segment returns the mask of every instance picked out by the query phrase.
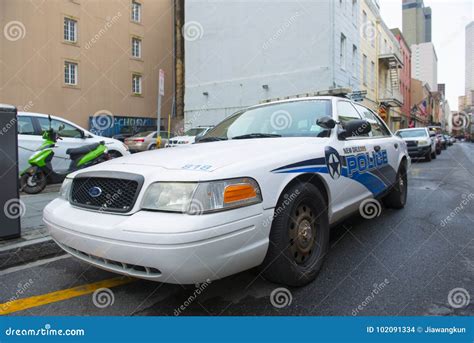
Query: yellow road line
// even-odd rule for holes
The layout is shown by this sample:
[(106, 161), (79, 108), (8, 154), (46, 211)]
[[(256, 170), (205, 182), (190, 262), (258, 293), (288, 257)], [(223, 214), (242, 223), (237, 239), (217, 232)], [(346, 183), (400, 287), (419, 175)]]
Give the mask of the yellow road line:
[(22, 299), (15, 300), (0, 304), (0, 315), (3, 315), (36, 307), (69, 299), (92, 293), (99, 288), (110, 288), (130, 283), (135, 280), (134, 279), (123, 277), (114, 278), (105, 280), (94, 283), (83, 285), (67, 289), (57, 291), (45, 294)]

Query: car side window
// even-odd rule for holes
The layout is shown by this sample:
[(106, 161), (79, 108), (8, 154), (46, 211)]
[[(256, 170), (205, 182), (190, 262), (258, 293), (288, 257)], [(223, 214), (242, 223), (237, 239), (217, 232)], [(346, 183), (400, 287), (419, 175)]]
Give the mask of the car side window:
[(352, 104), (348, 101), (338, 101), (337, 104), (337, 111), (339, 120), (343, 128), (345, 128), (345, 124), (350, 121), (356, 119), (360, 120), (361, 118), (360, 114), (357, 111)]
[(380, 117), (377, 116), (374, 112), (369, 110), (373, 117), (377, 123), (377, 128), (382, 134), (382, 136), (391, 136), (391, 132), (387, 129), (387, 127)]
[[(350, 121), (353, 120), (358, 120), (362, 119), (362, 118), (360, 114), (356, 109), (353, 104), (348, 101), (338, 101), (337, 106), (338, 117), (343, 129), (345, 129), (345, 124)], [(367, 137), (370, 135), (366, 134), (362, 135), (363, 134), (360, 134), (356, 136), (358, 137), (353, 137), (351, 138), (363, 137)]]
[(369, 135), (371, 137), (380, 137), (384, 136), (383, 131), (382, 131), (378, 122), (372, 112), (368, 109), (362, 106), (356, 104), (355, 106), (357, 109), (361, 114), (364, 120), (366, 120), (370, 123), (371, 127), (371, 131)]
[[(82, 136), (81, 131), (77, 128), (69, 124), (59, 120), (53, 119), (51, 122), (51, 127), (58, 133), (60, 137), (71, 138), (82, 138)], [(47, 118), (38, 118), (41, 128), (42, 132), (49, 129), (49, 119)]]
[(28, 116), (18, 116), (18, 134), (29, 135), (34, 135), (36, 134), (34, 128), (32, 118)]

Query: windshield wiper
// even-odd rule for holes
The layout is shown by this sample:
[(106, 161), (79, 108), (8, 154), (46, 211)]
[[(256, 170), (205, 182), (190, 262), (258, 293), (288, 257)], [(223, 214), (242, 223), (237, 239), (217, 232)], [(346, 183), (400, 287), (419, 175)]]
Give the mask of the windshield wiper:
[(274, 138), (281, 137), (281, 135), (275, 134), (257, 133), (251, 133), (253, 134), (249, 134), (232, 137), (232, 139), (244, 139), (261, 138)]
[(221, 137), (208, 137), (200, 139), (195, 143), (211, 142), (220, 141), (228, 140), (226, 139), (228, 138)]

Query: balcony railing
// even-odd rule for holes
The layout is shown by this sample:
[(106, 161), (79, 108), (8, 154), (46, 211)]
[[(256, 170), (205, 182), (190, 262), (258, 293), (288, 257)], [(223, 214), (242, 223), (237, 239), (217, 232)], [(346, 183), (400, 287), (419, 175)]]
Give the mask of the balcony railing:
[(384, 64), (388, 67), (392, 65), (393, 66), (397, 68), (402, 68), (404, 64), (401, 56), (398, 52), (382, 51), (381, 51), (378, 56), (380, 62)]
[(400, 107), (403, 105), (404, 101), (403, 96), (399, 90), (384, 89), (380, 89), (379, 92), (379, 101), (388, 105), (388, 106), (395, 107)]

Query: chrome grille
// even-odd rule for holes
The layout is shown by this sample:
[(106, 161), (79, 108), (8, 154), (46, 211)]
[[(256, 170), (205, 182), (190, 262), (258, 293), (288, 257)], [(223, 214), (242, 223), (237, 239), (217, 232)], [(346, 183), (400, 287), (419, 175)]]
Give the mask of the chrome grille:
[(130, 174), (134, 177), (121, 178), (127, 173), (115, 173), (114, 177), (109, 177), (108, 174), (101, 176), (97, 176), (100, 174), (89, 175), (87, 172), (74, 178), (71, 191), (70, 201), (73, 205), (98, 211), (127, 213), (132, 209), (138, 196), (140, 190), (143, 183), (143, 177), (138, 175)]

